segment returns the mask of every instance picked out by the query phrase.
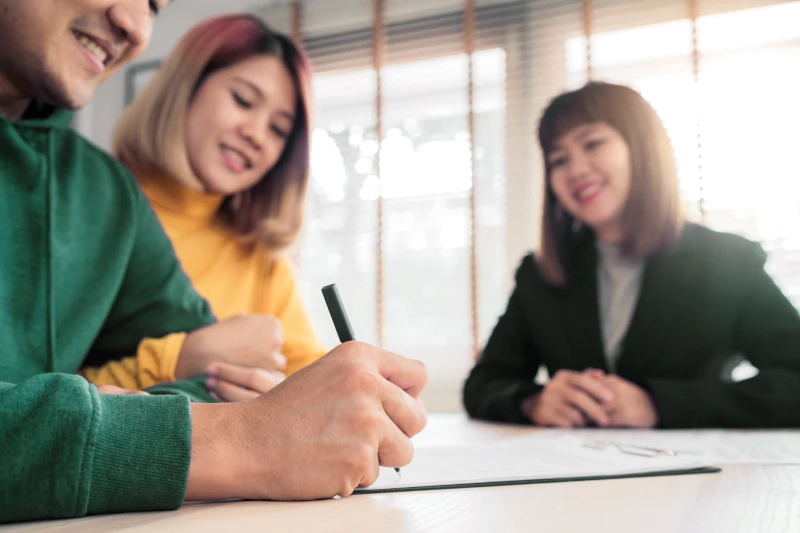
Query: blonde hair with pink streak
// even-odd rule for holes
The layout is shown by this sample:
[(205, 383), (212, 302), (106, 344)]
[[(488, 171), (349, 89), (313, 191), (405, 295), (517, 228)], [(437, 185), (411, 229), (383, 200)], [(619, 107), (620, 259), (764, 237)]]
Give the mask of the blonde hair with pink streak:
[(271, 30), (261, 20), (249, 15), (228, 15), (211, 19), (196, 26), (185, 36), (169, 56), (151, 82), (127, 109), (116, 128), (112, 145), (112, 152), (134, 172), (168, 176), (179, 179), (192, 177), (192, 173), (185, 147), (185, 130), (186, 116), (193, 97), (199, 87), (210, 74), (256, 55), (278, 56), (289, 71), (295, 84), (298, 102), (295, 123), (282, 154), (275, 166), (254, 186), (223, 201), (216, 216), (246, 242), (261, 243), (271, 252), (277, 252), (292, 244), (297, 238), (303, 222), (305, 199), (309, 176), (311, 79), (311, 66), (305, 54), (286, 36)]

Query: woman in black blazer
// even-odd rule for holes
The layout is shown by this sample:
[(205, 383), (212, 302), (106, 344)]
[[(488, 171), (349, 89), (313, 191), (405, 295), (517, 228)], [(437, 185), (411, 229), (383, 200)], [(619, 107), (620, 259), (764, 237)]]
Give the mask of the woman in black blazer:
[[(538, 136), (545, 158), (545, 199), (540, 253), (525, 257), (516, 274), (516, 287), (464, 389), (464, 405), (472, 418), (563, 427), (597, 426), (682, 428), (697, 427), (800, 427), (800, 315), (764, 270), (766, 255), (759, 245), (737, 236), (717, 232), (686, 222), (682, 213), (673, 151), (665, 128), (652, 107), (634, 89), (605, 83), (592, 83), (553, 100), (541, 119)], [(756, 377), (736, 383), (719, 378), (720, 361), (739, 353), (760, 370)], [(545, 387), (533, 383), (540, 365), (545, 364), (552, 378)]]

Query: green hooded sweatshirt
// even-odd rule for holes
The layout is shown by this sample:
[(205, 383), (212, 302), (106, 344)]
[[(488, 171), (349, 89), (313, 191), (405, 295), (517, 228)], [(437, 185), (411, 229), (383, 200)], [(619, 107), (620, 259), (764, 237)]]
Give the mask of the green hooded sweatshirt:
[(206, 302), (196, 294), (180, 267), (166, 235), (132, 177), (118, 162), (68, 128), (72, 113), (36, 103), (21, 121), (0, 120), (0, 522), (77, 517), (88, 514), (169, 509), (180, 507), (185, 493), (191, 450), (191, 425), (189, 399), (186, 395), (120, 396), (102, 395), (75, 372), (85, 364), (95, 365), (134, 354), (141, 339), (197, 329), (215, 321)]

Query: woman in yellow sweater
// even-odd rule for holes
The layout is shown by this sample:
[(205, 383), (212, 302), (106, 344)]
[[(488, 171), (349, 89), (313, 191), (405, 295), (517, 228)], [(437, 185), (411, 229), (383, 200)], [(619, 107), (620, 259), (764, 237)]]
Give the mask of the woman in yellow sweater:
[[(245, 353), (232, 364), (217, 361), (204, 370), (211, 375), (206, 387), (219, 399), (231, 401), (248, 399), (271, 388), (283, 378), (322, 356), (326, 352), (313, 332), (299, 295), (290, 263), (279, 254), (295, 241), (302, 225), (309, 170), (311, 69), (305, 55), (285, 36), (272, 31), (259, 20), (246, 14), (214, 18), (194, 28), (170, 55), (154, 79), (125, 112), (116, 129), (112, 151), (133, 171), (171, 240), (184, 270), (219, 319), (250, 320), (254, 313), (263, 324), (264, 342), (272, 342), (281, 355), (275, 368), (252, 368)], [(182, 337), (170, 337), (143, 342), (136, 357), (90, 371), (85, 377), (96, 382), (113, 374), (124, 379), (109, 380), (115, 385), (131, 387), (124, 377), (141, 371), (141, 360), (157, 361), (164, 369), (156, 382), (174, 379)]]

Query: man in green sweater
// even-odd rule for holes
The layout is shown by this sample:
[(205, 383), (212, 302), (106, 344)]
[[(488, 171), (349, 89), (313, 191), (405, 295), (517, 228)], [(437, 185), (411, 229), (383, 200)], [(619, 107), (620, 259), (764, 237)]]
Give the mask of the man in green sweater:
[(182, 395), (107, 395), (74, 374), (90, 355), (95, 362), (132, 353), (142, 338), (200, 329), (214, 322), (208, 308), (187, 281), (157, 220), (131, 178), (114, 160), (68, 129), (70, 111), (87, 103), (97, 84), (142, 51), (149, 41), (154, 16), (169, 0), (0, 0), (0, 131), (0, 459), (0, 522), (75, 517), (90, 514), (177, 508), (184, 500), (241, 498), (258, 499), (312, 499), (350, 494), (355, 487), (375, 481), (379, 465), (404, 466), (414, 453), (409, 439), (425, 425), (425, 410), (418, 397), (427, 377), (423, 364), (358, 343), (347, 343), (254, 401), (227, 404), (191, 403)]

